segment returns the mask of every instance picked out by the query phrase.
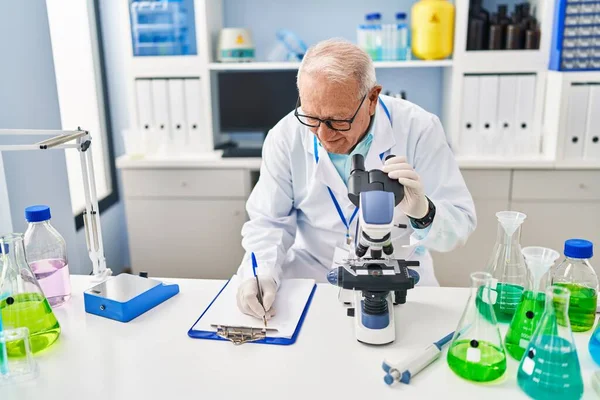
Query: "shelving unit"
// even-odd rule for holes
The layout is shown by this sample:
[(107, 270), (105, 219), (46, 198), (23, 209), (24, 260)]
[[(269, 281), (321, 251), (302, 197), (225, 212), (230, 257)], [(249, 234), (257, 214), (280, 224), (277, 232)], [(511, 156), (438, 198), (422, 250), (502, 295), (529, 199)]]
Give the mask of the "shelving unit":
[[(210, 63), (209, 67), (211, 71), (259, 71), (282, 70), (296, 70), (300, 67), (300, 62), (247, 62), (245, 63)], [(429, 61), (419, 60), (410, 60), (408, 61), (378, 61), (374, 63), (376, 69), (385, 68), (429, 68), (452, 67), (454, 61), (450, 60)]]
[[(540, 168), (560, 158), (560, 145), (564, 129), (559, 132), (549, 123), (553, 114), (544, 113), (545, 108), (552, 109), (552, 104), (546, 104), (546, 92), (554, 90), (548, 87), (548, 67), (555, 2), (551, 0), (540, 0), (536, 5), (536, 15), (540, 23), (541, 37), (540, 50), (466, 51), (469, 0), (456, 0), (454, 47), (452, 59), (433, 61), (414, 60), (406, 61), (386, 61), (374, 62), (378, 71), (385, 70), (388, 78), (392, 70), (439, 68), (442, 72), (442, 94), (432, 93), (431, 96), (441, 96), (442, 111), (440, 117), (453, 148), (461, 158), (461, 117), (462, 95), (465, 76), (495, 74), (530, 74), (535, 75), (535, 97), (531, 127), (535, 136), (540, 138), (541, 145), (540, 152), (534, 159), (540, 159)], [(218, 63), (215, 58), (218, 33), (223, 27), (223, 0), (194, 1), (195, 30), (197, 54), (191, 56), (134, 57), (129, 39), (128, 78), (128, 104), (133, 126), (138, 125), (138, 116), (135, 83), (136, 79), (173, 78), (199, 78), (201, 82), (202, 113), (202, 123), (198, 130), (203, 136), (201, 152), (213, 152), (216, 139), (220, 132), (219, 122), (217, 82), (221, 72), (276, 71), (295, 71), (301, 64), (297, 62), (270, 62)], [(485, 156), (475, 158), (475, 164), (485, 167), (486, 163), (492, 166), (498, 165), (499, 159)], [(130, 27), (128, 1), (121, 1), (123, 26)], [(502, 165), (507, 164), (522, 165), (522, 158), (508, 156), (499, 161)], [(556, 112), (565, 110), (558, 108)]]
[[(539, 50), (533, 50), (467, 51), (467, 32), (469, 13), (469, 0), (456, 0), (456, 10), (453, 63), (453, 68), (445, 70), (443, 96), (444, 96), (442, 121), (455, 150), (460, 156), (464, 149), (464, 145), (461, 141), (462, 94), (466, 75), (478, 75), (531, 74), (535, 75), (535, 97), (531, 122), (532, 135), (539, 138), (543, 145), (538, 156), (542, 159), (554, 160), (554, 152), (547, 147), (548, 142), (542, 129), (542, 120), (545, 103), (544, 95), (546, 87), (546, 78), (548, 67), (555, 2), (551, 0), (539, 0), (536, 5), (536, 14), (540, 24), (541, 37)], [(520, 158), (506, 157), (503, 162), (512, 163), (520, 166)], [(489, 157), (479, 157), (483, 160), (489, 159), (489, 165), (495, 165), (496, 161)]]

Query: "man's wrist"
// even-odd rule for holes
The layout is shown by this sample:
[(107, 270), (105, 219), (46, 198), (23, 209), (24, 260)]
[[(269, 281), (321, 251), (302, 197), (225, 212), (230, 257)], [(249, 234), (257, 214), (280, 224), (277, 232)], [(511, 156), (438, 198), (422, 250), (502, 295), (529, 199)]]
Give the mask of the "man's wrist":
[(421, 218), (417, 219), (415, 218), (409, 217), (411, 224), (415, 229), (424, 229), (431, 225), (435, 216), (436, 210), (435, 206), (430, 199), (426, 197), (428, 204), (428, 210), (425, 216)]

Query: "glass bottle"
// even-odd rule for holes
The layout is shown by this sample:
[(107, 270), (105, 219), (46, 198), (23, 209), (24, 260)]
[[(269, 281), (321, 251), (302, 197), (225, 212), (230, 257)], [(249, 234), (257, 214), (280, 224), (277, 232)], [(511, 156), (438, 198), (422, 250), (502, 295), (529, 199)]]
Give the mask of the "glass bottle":
[(491, 299), (498, 322), (510, 322), (520, 301), (523, 291), (531, 286), (529, 273), (522, 254), (520, 245), (521, 225), (526, 218), (525, 214), (513, 211), (504, 211), (496, 213), (498, 224), (497, 238), (495, 246), (488, 262), (487, 270), (493, 277), (491, 285), (492, 293)]
[[(570, 294), (568, 289), (558, 286), (551, 286), (546, 290), (545, 299), (545, 309), (534, 335), (518, 368), (517, 379), (518, 385), (526, 394), (535, 399), (579, 399), (583, 394), (584, 388), (576, 349), (567, 315)], [(557, 323), (562, 319), (565, 325)]]
[[(0, 278), (0, 310), (5, 330), (26, 327), (29, 331), (32, 352), (36, 353), (48, 347), (57, 340), (61, 332), (59, 324), (38, 282), (26, 261), (22, 234), (10, 234), (0, 237), (0, 248), (3, 266)], [(19, 357), (24, 356), (25, 347), (22, 340), (9, 342), (6, 345), (8, 357)]]
[(559, 253), (554, 250), (542, 247), (527, 247), (522, 250), (528, 268), (533, 280), (532, 290), (528, 290), (524, 291), (505, 338), (505, 345), (508, 353), (517, 360), (521, 359), (544, 311), (545, 299), (544, 291), (545, 285), (541, 286), (541, 279), (559, 257)]
[(28, 228), (24, 235), (25, 248), (27, 261), (35, 275), (47, 299), (52, 307), (60, 306), (70, 298), (71, 292), (71, 287), (65, 240), (55, 228), (50, 223), (51, 215), (49, 207), (45, 205), (26, 207), (25, 216), (29, 224)]
[[(447, 359), (449, 367), (458, 375), (468, 380), (479, 382), (489, 382), (501, 377), (506, 372), (506, 355), (502, 343), (502, 339), (496, 321), (494, 309), (490, 300), (493, 294), (490, 287), (492, 280), (490, 273), (476, 272), (471, 275), (471, 292), (449, 349)], [(477, 302), (478, 297), (481, 301)]]
[[(574, 332), (583, 332), (591, 329), (594, 324), (597, 305), (597, 295), (599, 282), (596, 273), (588, 261), (593, 255), (593, 244), (587, 240), (579, 239), (570, 239), (565, 242), (564, 250), (565, 260), (559, 265), (551, 270), (550, 284), (567, 288), (571, 294), (568, 313), (571, 327)], [(559, 323), (564, 324), (563, 320), (559, 319)]]

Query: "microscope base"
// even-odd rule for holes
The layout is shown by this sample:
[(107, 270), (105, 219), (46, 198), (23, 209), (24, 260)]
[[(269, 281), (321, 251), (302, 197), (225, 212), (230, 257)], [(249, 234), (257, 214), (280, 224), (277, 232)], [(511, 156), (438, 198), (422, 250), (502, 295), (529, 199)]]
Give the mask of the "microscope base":
[(361, 291), (355, 291), (354, 305), (355, 309), (355, 332), (357, 340), (362, 343), (374, 345), (382, 345), (389, 344), (395, 341), (394, 305), (392, 300), (391, 291), (386, 298), (388, 305), (387, 323), (379, 324), (376, 329), (365, 326), (365, 323), (374, 323), (369, 320), (369, 315), (364, 315), (363, 306), (364, 299)]

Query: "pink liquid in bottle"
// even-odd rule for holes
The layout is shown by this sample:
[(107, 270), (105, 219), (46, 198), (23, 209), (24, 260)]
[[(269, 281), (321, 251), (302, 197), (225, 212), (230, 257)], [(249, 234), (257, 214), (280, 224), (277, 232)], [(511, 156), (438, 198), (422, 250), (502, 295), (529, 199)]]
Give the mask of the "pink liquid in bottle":
[(57, 259), (47, 259), (30, 263), (30, 266), (36, 277), (47, 299), (52, 307), (58, 307), (70, 299), (71, 288), (68, 265), (63, 260)]

